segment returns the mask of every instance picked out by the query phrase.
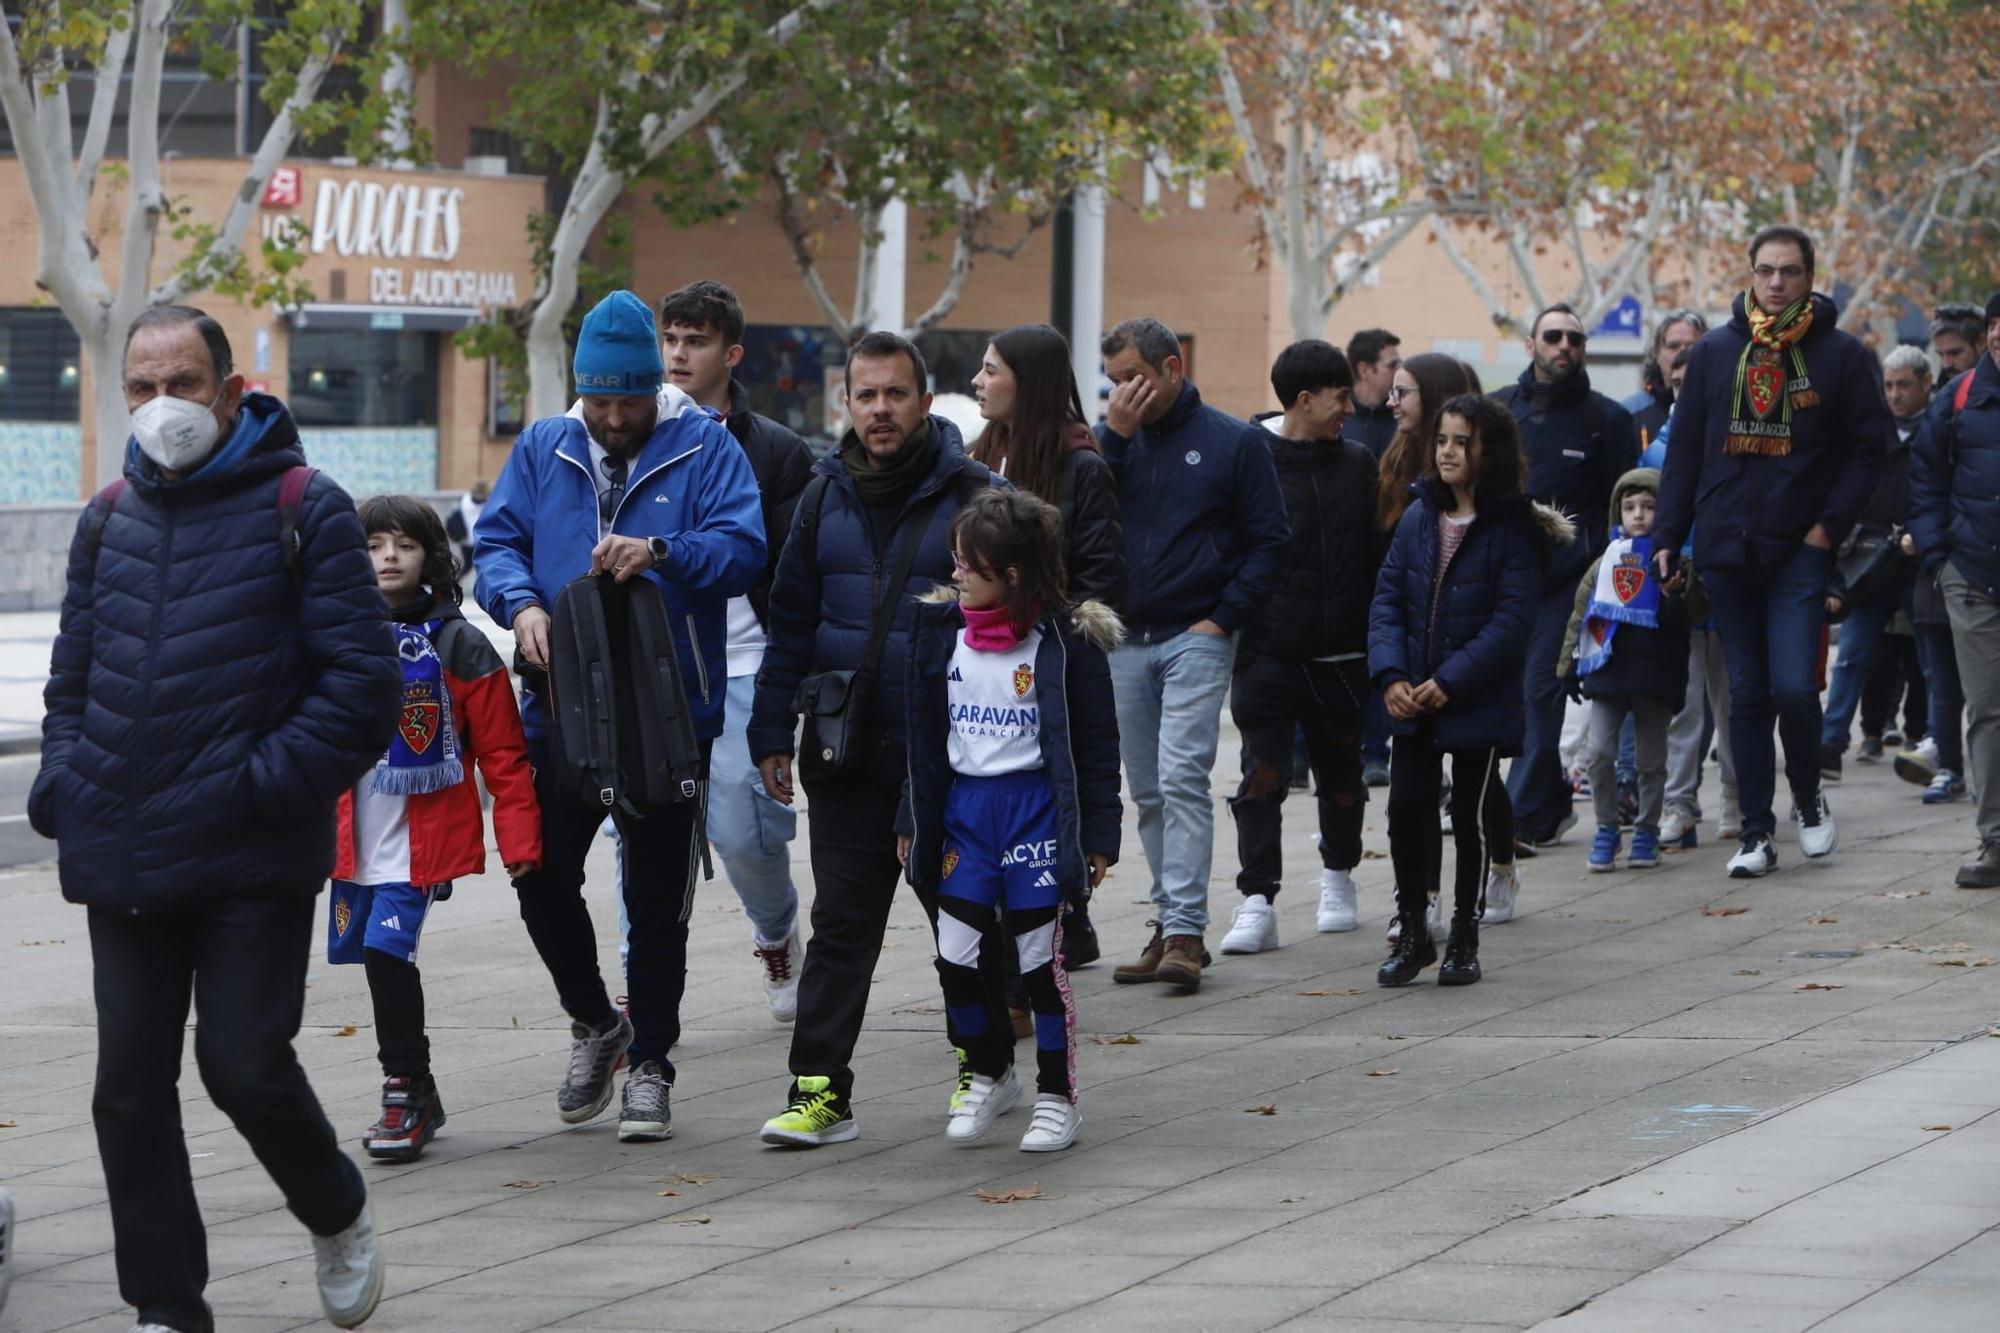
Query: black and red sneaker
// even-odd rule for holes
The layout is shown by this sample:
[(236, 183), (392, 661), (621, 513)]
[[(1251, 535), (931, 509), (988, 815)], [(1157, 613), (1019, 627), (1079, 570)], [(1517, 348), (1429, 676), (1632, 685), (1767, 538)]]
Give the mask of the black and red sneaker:
[(373, 1158), (407, 1162), (416, 1159), (447, 1120), (434, 1080), (391, 1076), (383, 1084), (381, 1116), (363, 1137), (363, 1149)]

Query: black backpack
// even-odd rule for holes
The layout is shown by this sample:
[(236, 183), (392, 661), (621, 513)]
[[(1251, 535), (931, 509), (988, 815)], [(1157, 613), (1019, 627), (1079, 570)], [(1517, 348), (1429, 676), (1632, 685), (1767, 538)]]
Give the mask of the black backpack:
[(580, 577), (560, 589), (552, 613), (549, 655), (550, 706), (556, 733), (551, 750), (556, 792), (577, 804), (606, 814), (616, 807), (640, 818), (698, 798), (704, 774), (663, 597), (653, 580), (640, 578), (621, 584), (609, 575)]

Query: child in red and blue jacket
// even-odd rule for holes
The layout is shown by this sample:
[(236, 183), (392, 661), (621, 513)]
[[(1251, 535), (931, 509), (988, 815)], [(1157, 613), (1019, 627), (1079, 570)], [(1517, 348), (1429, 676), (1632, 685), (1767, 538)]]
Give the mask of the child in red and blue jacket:
[(489, 640), (460, 613), (456, 563), (443, 524), (427, 503), (413, 496), (387, 496), (366, 500), (359, 511), (378, 580), (395, 624), (403, 687), (395, 736), (375, 768), (340, 798), (327, 954), (330, 962), (366, 966), (384, 1081), (381, 1116), (363, 1137), (363, 1149), (377, 1159), (414, 1160), (446, 1118), (431, 1071), (416, 950), (429, 907), (449, 896), (453, 880), (485, 869), (484, 823), (474, 764), (494, 798), (494, 831), (507, 872), (516, 877), (540, 866), (541, 820), (519, 712), (505, 664)]

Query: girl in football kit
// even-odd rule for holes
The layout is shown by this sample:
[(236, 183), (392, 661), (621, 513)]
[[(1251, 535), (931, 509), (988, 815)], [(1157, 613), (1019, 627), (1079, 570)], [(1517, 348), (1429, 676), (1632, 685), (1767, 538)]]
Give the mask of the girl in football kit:
[(965, 505), (952, 524), (956, 587), (935, 589), (917, 610), (907, 664), (909, 775), (898, 821), (899, 845), (913, 886), (939, 894), (938, 963), (944, 996), (974, 1073), (947, 1120), (947, 1139), (960, 1147), (979, 1141), (1022, 1094), (1012, 1066), (1013, 1033), (991, 1028), (978, 960), (980, 939), (1000, 911), (1018, 946), (1021, 972), (1034, 1014), (1038, 1095), (1022, 1151), (1058, 1151), (1073, 1144), (1082, 1120), (1076, 1105), (1074, 1002), (1061, 961), (1060, 916), (1065, 901), (1081, 906), (1118, 855), (1122, 816), (1119, 792), (1119, 745), (1107, 655), (1124, 634), (1116, 614), (1096, 601), (1070, 602), (1065, 590), (1061, 521), (1056, 508), (1023, 491), (983, 490)]
[(376, 575), (394, 621), (404, 685), (396, 735), (374, 770), (340, 798), (327, 954), (329, 962), (366, 967), (384, 1078), (381, 1115), (362, 1138), (371, 1157), (402, 1161), (417, 1157), (446, 1118), (431, 1071), (416, 947), (429, 907), (449, 896), (453, 879), (484, 871), (484, 826), (475, 763), (494, 799), (494, 829), (506, 870), (516, 878), (540, 865), (540, 816), (519, 713), (504, 662), (485, 636), (462, 617), (456, 564), (444, 526), (428, 503), (406, 495), (369, 498), (359, 509)]

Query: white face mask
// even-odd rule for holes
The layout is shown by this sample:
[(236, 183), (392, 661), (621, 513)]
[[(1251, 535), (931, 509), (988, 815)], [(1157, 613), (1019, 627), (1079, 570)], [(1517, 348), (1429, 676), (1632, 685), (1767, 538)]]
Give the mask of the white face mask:
[(219, 434), (219, 425), (213, 413), (214, 403), (205, 405), (161, 393), (132, 412), (133, 433), (142, 451), (164, 469), (181, 473), (205, 459), (212, 450)]

